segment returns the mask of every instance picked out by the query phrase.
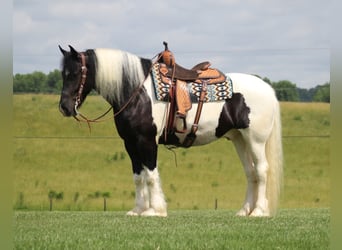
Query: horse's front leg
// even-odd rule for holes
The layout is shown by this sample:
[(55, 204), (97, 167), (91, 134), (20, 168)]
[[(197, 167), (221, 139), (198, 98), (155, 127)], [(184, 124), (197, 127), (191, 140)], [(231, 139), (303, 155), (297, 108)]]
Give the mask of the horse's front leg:
[(159, 175), (158, 168), (156, 167), (152, 170), (146, 167), (144, 167), (145, 177), (146, 175), (146, 183), (148, 192), (149, 202), (149, 209), (148, 209), (141, 213), (142, 216), (159, 216), (166, 217), (167, 215), (167, 207), (162, 189)]
[(167, 216), (167, 207), (161, 185), (158, 169), (156, 165), (157, 159), (157, 146), (154, 140), (150, 141), (139, 138), (136, 143), (131, 143), (125, 140), (125, 145), (127, 152), (128, 152), (132, 162), (134, 181), (136, 190), (135, 193), (135, 208), (128, 212), (127, 215), (158, 216)]
[(127, 215), (132, 216), (136, 216), (141, 215), (145, 210), (146, 212), (149, 208), (149, 196), (148, 192), (145, 178), (144, 173), (141, 172), (140, 174), (133, 174), (133, 176), (135, 187), (135, 207), (127, 213)]

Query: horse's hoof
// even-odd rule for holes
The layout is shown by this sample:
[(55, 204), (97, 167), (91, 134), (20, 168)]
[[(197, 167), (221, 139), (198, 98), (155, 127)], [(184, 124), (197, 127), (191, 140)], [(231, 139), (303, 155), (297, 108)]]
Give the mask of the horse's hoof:
[(158, 212), (157, 211), (156, 216), (161, 217), (167, 217), (167, 212)]
[(131, 211), (130, 211), (125, 214), (128, 216), (139, 216), (139, 214), (135, 212)]
[(153, 209), (154, 208), (149, 208), (149, 209), (144, 211), (144, 212), (141, 213), (141, 216), (150, 216), (165, 217), (167, 216), (167, 212), (158, 212)]
[(245, 211), (241, 211), (241, 210), (237, 212), (236, 215), (237, 216), (242, 217), (246, 217), (247, 215)]
[(137, 211), (139, 210), (135, 208), (133, 209), (132, 210), (127, 212), (126, 215), (129, 216), (138, 216), (142, 213)]
[(243, 217), (248, 216), (248, 214), (245, 209), (243, 209), (239, 210), (236, 214), (236, 216), (240, 216)]
[(270, 216), (269, 212), (265, 211), (262, 209), (257, 207), (257, 208), (254, 209), (250, 215), (252, 217), (266, 217)]

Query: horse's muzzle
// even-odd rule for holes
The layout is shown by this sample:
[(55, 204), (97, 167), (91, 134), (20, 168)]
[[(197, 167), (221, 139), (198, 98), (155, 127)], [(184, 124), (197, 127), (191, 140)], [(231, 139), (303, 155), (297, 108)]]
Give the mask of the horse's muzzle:
[(71, 109), (71, 110), (61, 103), (59, 105), (59, 109), (62, 114), (67, 117), (74, 116), (76, 115), (76, 111), (75, 113), (74, 109)]

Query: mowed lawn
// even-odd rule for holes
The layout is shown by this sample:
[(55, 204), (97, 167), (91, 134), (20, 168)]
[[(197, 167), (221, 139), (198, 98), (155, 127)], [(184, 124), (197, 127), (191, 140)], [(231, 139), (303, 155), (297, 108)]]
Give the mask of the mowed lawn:
[(124, 212), (41, 212), (37, 211), (31, 212), (16, 212), (14, 222), (14, 249), (140, 249), (263, 249), (329, 249), (330, 233), (330, 210), (322, 208), (313, 209), (282, 209), (276, 218), (252, 218), (236, 217), (232, 211), (220, 210), (190, 210), (172, 210), (167, 218), (127, 217)]

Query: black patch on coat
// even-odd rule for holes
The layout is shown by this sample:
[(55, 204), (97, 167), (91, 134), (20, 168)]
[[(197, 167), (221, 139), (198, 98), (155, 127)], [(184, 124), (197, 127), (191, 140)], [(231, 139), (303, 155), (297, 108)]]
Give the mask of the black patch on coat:
[[(153, 121), (152, 112), (152, 104), (150, 98), (147, 93), (145, 88), (143, 86), (139, 89), (137, 89), (141, 83), (129, 83), (129, 76), (125, 70), (123, 72), (124, 102), (127, 102), (135, 91), (140, 91), (119, 114), (115, 118), (116, 127), (120, 136), (124, 141), (125, 147), (129, 155), (132, 162), (132, 169), (135, 174), (140, 174), (144, 166), (151, 170), (155, 168), (157, 164), (157, 144), (155, 138), (156, 138), (157, 130), (156, 126)], [(151, 66), (151, 61), (147, 60), (141, 59), (141, 64), (146, 78), (149, 73), (149, 69)], [(114, 109), (118, 109), (119, 105), (114, 103), (113, 105)]]
[(231, 129), (244, 129), (249, 127), (250, 120), (249, 119), (250, 108), (246, 105), (245, 100), (242, 94), (238, 93), (234, 93), (231, 99), (227, 99), (222, 109), (219, 119), (218, 127), (216, 128), (215, 135), (217, 138), (221, 137)]

